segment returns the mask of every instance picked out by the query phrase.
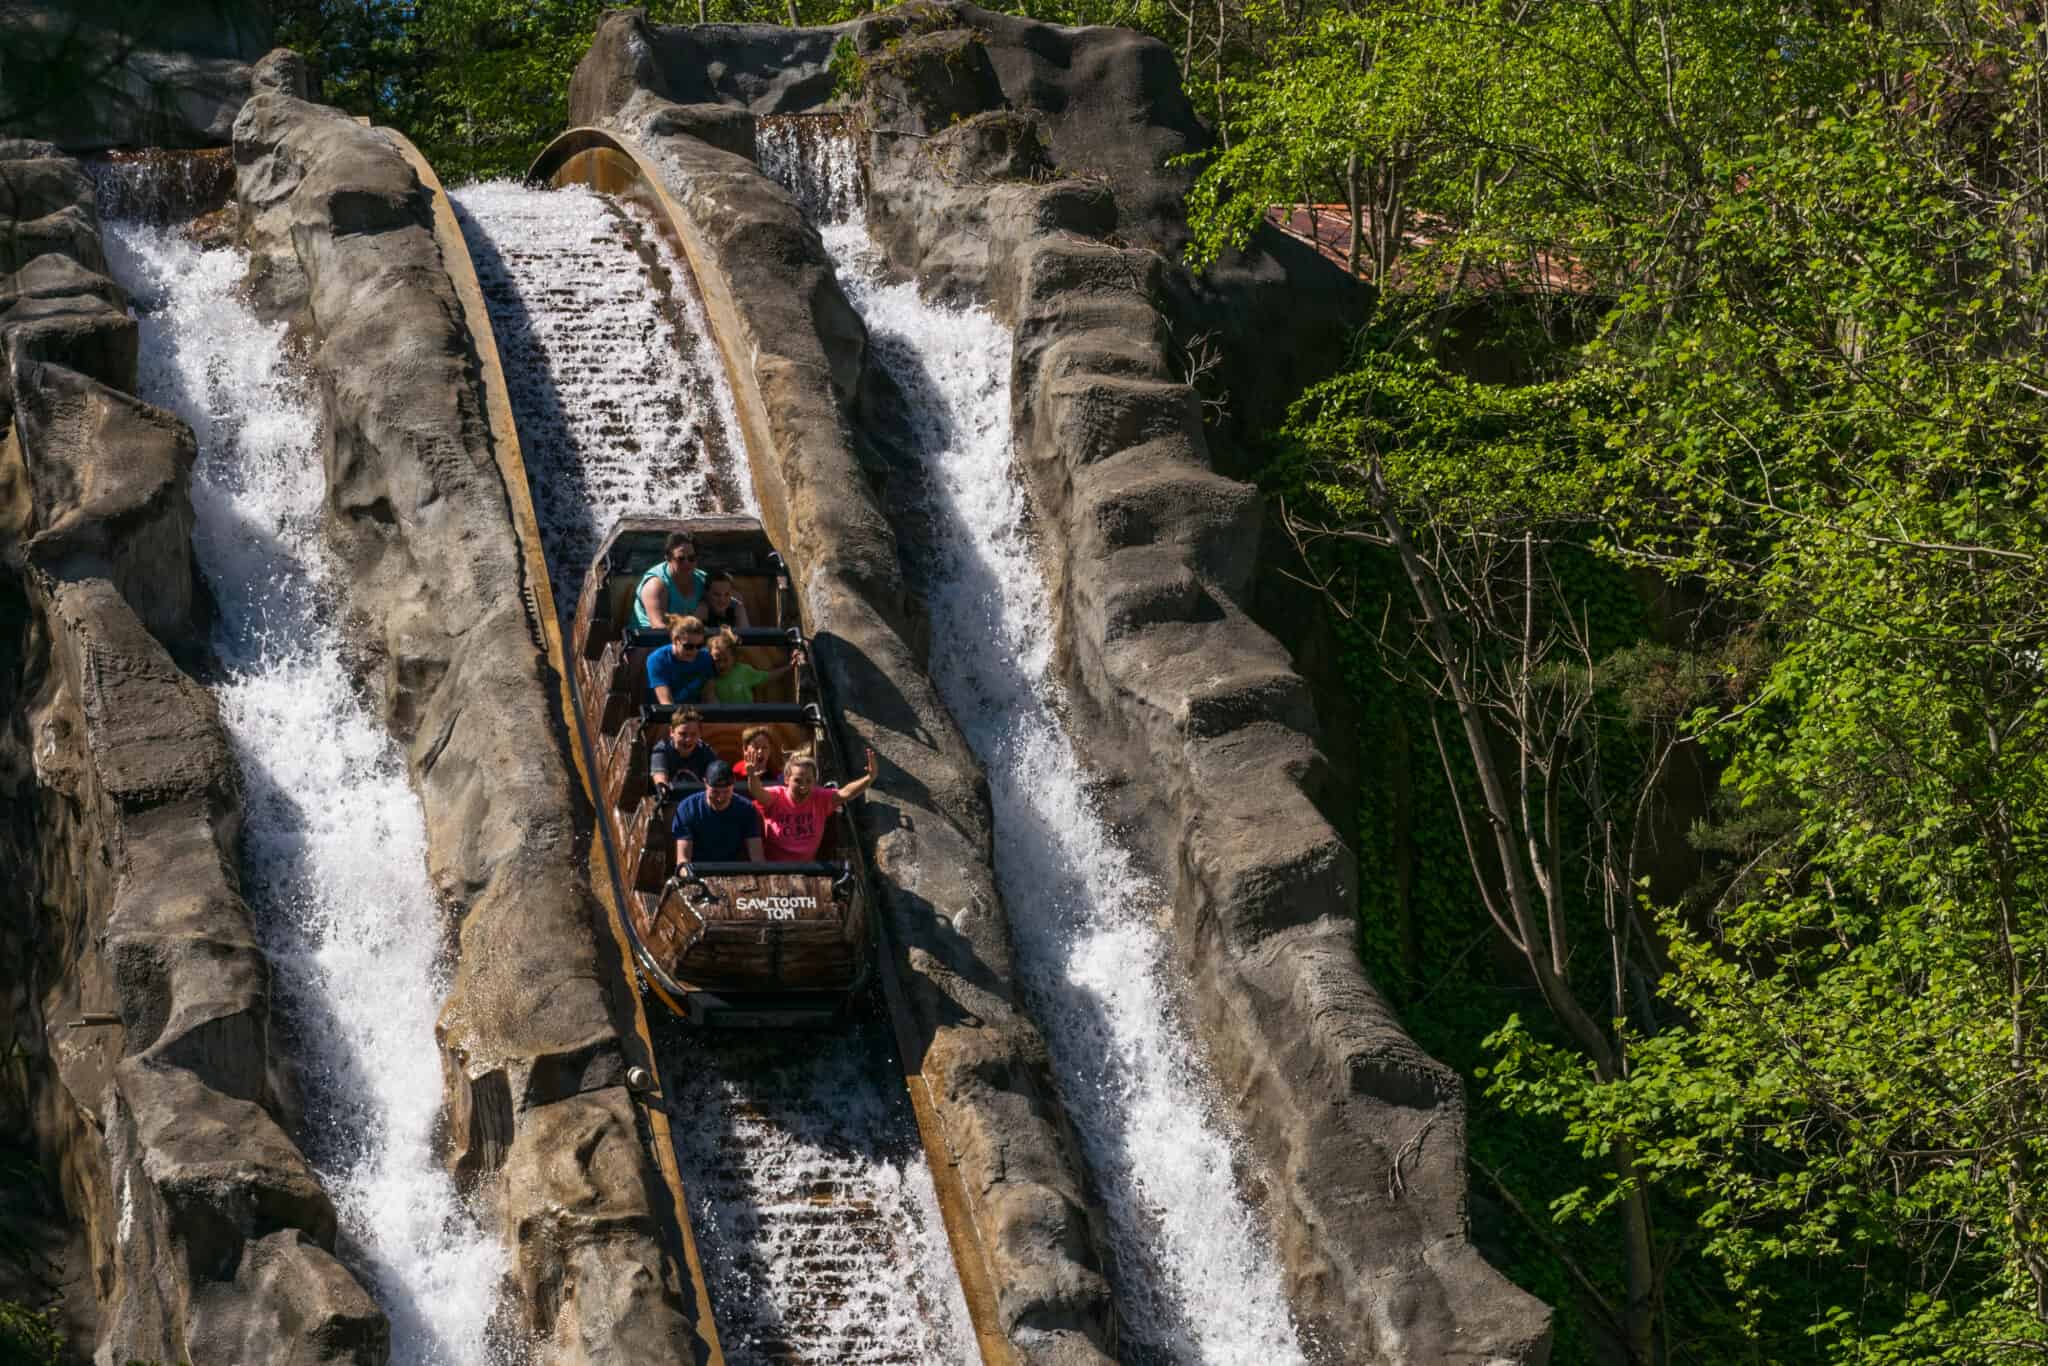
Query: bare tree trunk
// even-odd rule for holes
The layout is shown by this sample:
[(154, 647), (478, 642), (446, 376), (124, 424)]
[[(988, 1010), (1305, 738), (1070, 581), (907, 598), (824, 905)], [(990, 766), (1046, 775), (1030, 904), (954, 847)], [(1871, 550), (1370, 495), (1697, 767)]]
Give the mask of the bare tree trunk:
[(1352, 277), (1358, 276), (1364, 237), (1364, 200), (1360, 179), (1360, 155), (1354, 148), (1347, 161), (1345, 179), (1347, 202), (1350, 214), (1350, 236), (1347, 265)]
[(1630, 1193), (1623, 1205), (1628, 1283), (1628, 1301), (1625, 1313), (1628, 1351), (1632, 1362), (1652, 1366), (1657, 1361), (1656, 1344), (1658, 1276), (1647, 1195), (1635, 1161), (1633, 1145), (1618, 1142), (1612, 1159), (1617, 1173), (1630, 1184)]
[(1217, 113), (1217, 132), (1222, 149), (1227, 151), (1230, 144), (1228, 128), (1224, 79), (1224, 53), (1227, 34), (1227, 23), (1226, 0), (1217, 0), (1216, 13), (1218, 24), (1215, 40), (1212, 70), (1212, 80), (1215, 94)]
[[(1622, 1075), (1623, 1054), (1575, 995), (1565, 972), (1569, 959), (1563, 916), (1565, 889), (1558, 855), (1565, 835), (1557, 808), (1560, 779), (1555, 764), (1567, 751), (1570, 721), (1555, 734), (1537, 713), (1531, 688), (1544, 653), (1536, 642), (1536, 566), (1532, 537), (1522, 537), (1521, 659), (1504, 696), (1491, 701), (1518, 752), (1512, 770), (1500, 758), (1482, 694), (1490, 675), (1452, 630), (1438, 569), (1418, 550), (1393, 504), (1377, 458), (1368, 464), (1368, 490), (1387, 543), (1396, 551), (1423, 617), (1430, 652), (1455, 707), (1483, 800), (1482, 822), (1469, 819), (1461, 803), (1456, 811), (1480, 895), (1491, 917), (1525, 963), (1551, 1012), (1604, 1082)], [(1631, 1366), (1654, 1366), (1660, 1279), (1647, 1196), (1631, 1145), (1621, 1144), (1609, 1155), (1615, 1172), (1630, 1188), (1621, 1205), (1629, 1291), (1623, 1324)], [(1474, 828), (1481, 823), (1490, 834), (1500, 887), (1493, 887), (1478, 852), (1484, 837)], [(1436, 740), (1450, 778), (1450, 757), (1440, 729)], [(1628, 929), (1610, 912), (1610, 939)], [(1501, 625), (1482, 610), (1486, 626), (1497, 631)]]

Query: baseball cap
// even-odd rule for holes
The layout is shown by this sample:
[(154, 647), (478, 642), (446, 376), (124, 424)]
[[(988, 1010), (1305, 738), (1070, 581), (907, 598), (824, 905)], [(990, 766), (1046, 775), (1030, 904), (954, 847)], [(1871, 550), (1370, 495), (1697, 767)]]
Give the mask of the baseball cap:
[(712, 762), (706, 770), (704, 780), (706, 787), (730, 786), (734, 781), (734, 773), (730, 764), (722, 760)]

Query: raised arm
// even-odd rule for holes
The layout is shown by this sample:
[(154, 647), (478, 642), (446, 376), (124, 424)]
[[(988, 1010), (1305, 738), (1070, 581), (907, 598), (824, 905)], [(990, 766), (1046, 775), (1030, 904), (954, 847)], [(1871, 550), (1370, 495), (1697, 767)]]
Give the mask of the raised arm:
[(841, 787), (837, 789), (841, 805), (864, 792), (875, 782), (877, 766), (876, 758), (871, 748), (865, 751), (866, 767), (864, 774)]
[(765, 798), (765, 787), (762, 774), (750, 764), (746, 775), (748, 795), (758, 808)]

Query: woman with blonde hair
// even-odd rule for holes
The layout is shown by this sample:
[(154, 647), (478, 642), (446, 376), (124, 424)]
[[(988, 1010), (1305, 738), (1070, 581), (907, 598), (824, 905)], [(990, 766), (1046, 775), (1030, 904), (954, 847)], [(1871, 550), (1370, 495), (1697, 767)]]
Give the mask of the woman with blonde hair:
[(764, 832), (763, 845), (768, 862), (808, 862), (814, 858), (827, 828), (827, 821), (843, 804), (867, 790), (876, 778), (876, 759), (872, 749), (868, 749), (864, 774), (836, 790), (818, 785), (818, 761), (809, 752), (794, 754), (787, 760), (784, 785), (769, 787), (753, 772), (748, 775), (749, 796), (761, 814)]
[(788, 662), (778, 669), (764, 671), (738, 658), (739, 639), (730, 628), (722, 628), (710, 637), (708, 645), (714, 673), (704, 684), (700, 700), (706, 703), (746, 704), (755, 701), (755, 689), (762, 683), (772, 681), (789, 674), (803, 663), (804, 653), (801, 647), (792, 648)]
[(653, 651), (646, 659), (645, 672), (649, 690), (657, 702), (664, 705), (686, 701), (695, 696), (716, 676), (710, 658), (703, 649), (706, 638), (705, 627), (696, 616), (670, 616), (668, 623), (670, 643)]

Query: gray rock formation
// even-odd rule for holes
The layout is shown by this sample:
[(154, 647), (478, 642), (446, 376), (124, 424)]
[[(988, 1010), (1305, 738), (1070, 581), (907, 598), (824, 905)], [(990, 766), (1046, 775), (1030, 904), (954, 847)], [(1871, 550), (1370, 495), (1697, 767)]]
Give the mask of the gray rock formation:
[(27, 825), (0, 847), (17, 909), (36, 923), (6, 940), (34, 948), (9, 976), (16, 1037), (36, 1076), (27, 1116), (84, 1237), (101, 1314), (96, 1359), (380, 1363), (387, 1357), (389, 1328), (374, 1302), (334, 1257), (335, 1211), (290, 1135), (292, 1089), (270, 1041), (269, 973), (239, 891), (235, 862), (241, 814), (236, 774), (211, 696), (172, 660), (204, 649), (187, 500), (194, 439), (178, 421), (134, 398), (135, 329), (102, 265), (89, 188), (76, 164), (19, 143), (0, 145), (0, 177), (15, 188), (3, 240), (22, 241), (21, 225), (65, 221), (35, 241), (74, 249), (33, 255), (0, 287), (0, 593), (22, 617), (0, 652), (15, 704), (0, 752)]
[(854, 26), (798, 29), (769, 25), (656, 26), (648, 23), (643, 6), (611, 11), (599, 21), (592, 47), (573, 75), (569, 94), (571, 126), (598, 126), (643, 90), (669, 105), (735, 105), (757, 115), (812, 109), (832, 99), (838, 76), (831, 70), (837, 44)]
[(249, 64), (271, 47), (273, 27), (270, 5), (259, 0), (16, 0), (0, 8), (0, 132), (47, 138), (73, 153), (121, 147), (201, 147), (227, 144), (236, 114), (251, 90)]
[[(687, 221), (709, 316), (734, 386), (764, 523), (797, 570), (818, 666), (828, 680), (853, 752), (871, 746), (882, 760), (882, 776), (861, 807), (889, 934), (902, 955), (903, 987), (923, 1049), (908, 1061), (929, 1084), (949, 1149), (962, 1171), (995, 1292), (997, 1322), (1023, 1361), (1076, 1364), (1107, 1361), (1111, 1311), (1073, 1148), (1051, 1088), (1043, 1041), (1017, 1005), (1012, 948), (990, 865), (991, 817), (979, 768), (925, 673), (919, 613), (903, 581), (889, 513), (873, 490), (850, 424), (865, 357), (865, 329), (839, 287), (818, 237), (788, 195), (743, 158), (666, 130), (682, 115), (659, 96), (643, 91), (623, 103), (611, 124), (649, 155)], [(613, 28), (638, 22), (630, 15), (609, 18), (598, 34), (601, 49)]]
[[(1055, 30), (961, 6), (953, 28), (935, 28), (928, 9), (877, 19), (858, 39), (869, 58), (870, 202), (878, 239), (898, 267), (989, 303), (1016, 331), (1012, 403), (1018, 465), (1047, 528), (1047, 566), (1060, 630), (1059, 669), (1071, 692), (1082, 749), (1119, 780), (1118, 809), (1136, 812), (1174, 901), (1176, 937), (1208, 1054), (1267, 1173), (1263, 1198), (1299, 1318), (1330, 1359), (1416, 1362), (1538, 1360), (1548, 1351), (1547, 1313), (1485, 1263), (1464, 1237), (1463, 1105), (1458, 1078), (1410, 1041), (1359, 966), (1355, 950), (1356, 874), (1349, 851), (1315, 800), (1331, 783), (1311, 698), (1286, 649), (1247, 615), (1263, 511), (1255, 490), (1215, 473), (1201, 405), (1169, 315), (1179, 189), (1162, 160), (1186, 145), (1187, 114), (1163, 46), (1127, 33)], [(1041, 156), (1065, 182), (1037, 185), (1018, 176)]]
[(323, 399), (328, 538), (346, 573), (352, 628), (372, 659), (388, 725), (403, 747), (426, 814), (431, 878), (460, 933), (454, 983), (439, 1025), (450, 1095), (450, 1164), (497, 1208), (515, 1257), (525, 1329), (546, 1338), (545, 1359), (564, 1363), (668, 1359), (693, 1336), (693, 1308), (664, 1249), (663, 1225), (673, 1218), (623, 1087), (628, 1048), (612, 994), (620, 968), (600, 952), (597, 907), (578, 867), (575, 814), (547, 664), (529, 633), (522, 565), (492, 444), (471, 341), (435, 232), (431, 197), (389, 137), (276, 87), (251, 98), (236, 126), (237, 196), (256, 296), (305, 335)]
[[(1161, 44), (1121, 30), (1056, 28), (959, 4), (916, 4), (818, 34), (653, 29), (632, 13), (607, 19), (573, 89), (572, 118), (631, 118), (630, 87), (775, 112), (818, 108), (833, 44), (850, 37), (864, 69), (870, 228), (891, 262), (937, 298), (986, 302), (1017, 331), (1013, 396), (1018, 462), (1044, 526), (1063, 676), (1082, 748), (1116, 779), (1173, 896), (1175, 934), (1209, 1057), (1266, 1174), (1260, 1187), (1299, 1317), (1329, 1360), (1538, 1362), (1548, 1353), (1548, 1312), (1486, 1265), (1466, 1238), (1462, 1095), (1457, 1077), (1410, 1041), (1357, 963), (1355, 868), (1327, 813), (1347, 804), (1320, 747), (1315, 705), (1286, 648), (1248, 615), (1263, 517), (1256, 491), (1217, 472), (1236, 463), (1188, 382), (1187, 339), (1211, 328), (1256, 362), (1226, 367), (1241, 420), (1266, 421), (1311, 353), (1363, 299), (1340, 275), (1319, 291), (1288, 288), (1317, 265), (1267, 233), (1256, 251), (1193, 281), (1172, 264), (1187, 237), (1180, 204), (1192, 171), (1167, 160), (1208, 146)], [(773, 91), (738, 85), (733, 75), (774, 60), (787, 68)]]

